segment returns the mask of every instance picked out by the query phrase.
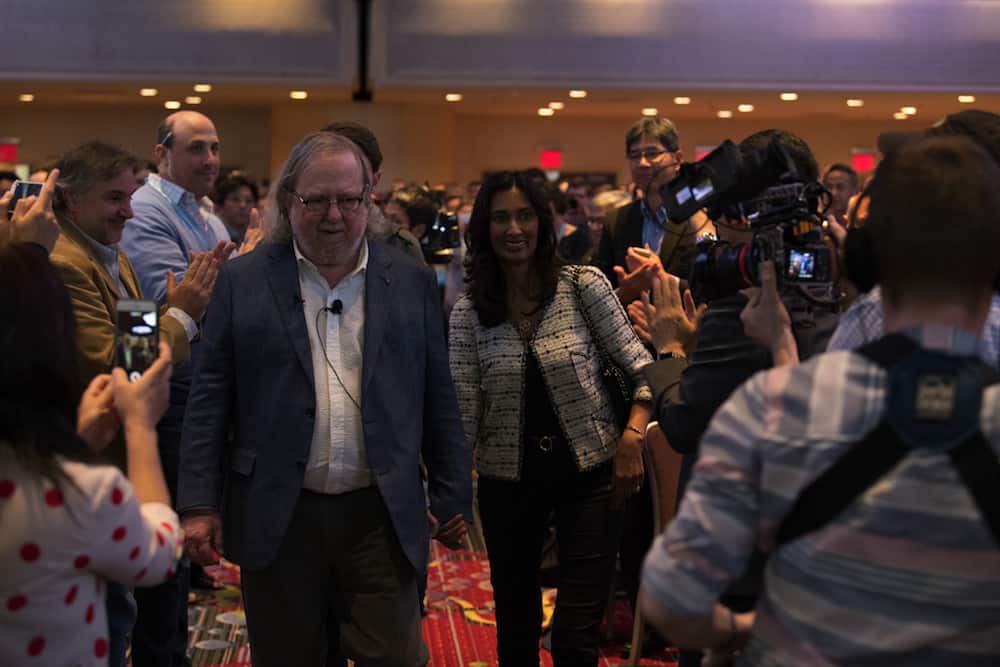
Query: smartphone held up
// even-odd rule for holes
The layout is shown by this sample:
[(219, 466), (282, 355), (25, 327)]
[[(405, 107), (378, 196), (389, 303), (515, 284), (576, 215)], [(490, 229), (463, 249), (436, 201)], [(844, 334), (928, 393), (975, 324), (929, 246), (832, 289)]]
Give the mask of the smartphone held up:
[[(40, 182), (16, 180), (12, 187), (13, 195), (8, 204), (8, 215), (12, 214), (18, 201), (21, 199), (29, 197), (38, 197), (45, 183)], [(4, 194), (0, 191), (0, 195)]]
[(116, 364), (124, 369), (129, 380), (134, 382), (141, 378), (143, 373), (153, 364), (158, 354), (159, 331), (158, 310), (155, 302), (148, 300), (138, 300), (125, 299), (117, 301)]

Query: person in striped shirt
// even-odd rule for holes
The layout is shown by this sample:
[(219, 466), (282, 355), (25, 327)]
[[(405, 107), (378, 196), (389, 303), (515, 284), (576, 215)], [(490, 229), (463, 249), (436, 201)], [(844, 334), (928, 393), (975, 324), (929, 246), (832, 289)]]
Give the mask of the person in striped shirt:
[[(851, 350), (826, 353), (799, 365), (785, 365), (755, 375), (719, 409), (701, 443), (699, 458), (677, 517), (649, 551), (643, 569), (641, 607), (651, 623), (679, 646), (709, 649), (706, 663), (763, 666), (944, 665), (1000, 665), (1000, 547), (983, 514), (944, 451), (914, 450), (826, 524), (777, 548), (777, 533), (803, 490), (883, 421), (888, 412), (887, 371)], [(962, 137), (940, 137), (906, 145), (879, 169), (880, 187), (873, 191), (869, 225), (880, 272), (885, 332), (905, 335), (924, 349), (973, 358), (983, 350), (980, 338), (990, 310), (993, 282), (1000, 273), (1000, 190), (1000, 168), (981, 147)], [(717, 603), (720, 595), (743, 572), (756, 545), (768, 555), (763, 592), (754, 611), (737, 615)], [(979, 426), (994, 457), (1000, 456), (1000, 385), (983, 392)]]

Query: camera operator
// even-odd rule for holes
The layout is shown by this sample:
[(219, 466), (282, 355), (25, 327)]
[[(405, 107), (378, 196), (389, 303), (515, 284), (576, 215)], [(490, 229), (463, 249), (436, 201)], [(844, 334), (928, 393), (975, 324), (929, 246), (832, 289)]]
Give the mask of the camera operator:
[[(720, 408), (702, 442), (700, 457), (678, 515), (650, 552), (643, 573), (642, 609), (652, 623), (681, 646), (711, 648), (710, 664), (723, 664), (741, 650), (740, 665), (996, 665), (1000, 659), (1000, 636), (995, 631), (1000, 605), (1000, 507), (996, 481), (1000, 476), (1000, 397), (997, 376), (977, 353), (999, 271), (1000, 168), (983, 149), (963, 137), (932, 137), (904, 147), (880, 165), (873, 188), (868, 226), (872, 253), (880, 274), (886, 336), (856, 352), (829, 353), (809, 362), (762, 372), (742, 387)], [(769, 555), (761, 599), (753, 612), (734, 613), (718, 603), (720, 596), (744, 571), (756, 546)]]
[[(731, 392), (754, 373), (773, 366), (775, 351), (783, 362), (825, 349), (825, 341), (836, 324), (836, 314), (817, 310), (806, 314), (813, 316), (793, 326), (786, 309), (777, 297), (777, 282), (773, 267), (761, 270), (761, 288), (738, 291), (708, 299), (707, 308), (698, 319), (696, 343), (692, 332), (679, 346), (669, 340), (662, 321), (655, 326), (660, 335), (655, 344), (662, 360), (646, 369), (652, 380), (660, 424), (673, 448), (682, 453), (692, 453), (712, 414)], [(761, 153), (775, 138), (791, 160), (801, 181), (810, 182), (817, 180), (818, 169), (808, 145), (799, 137), (781, 130), (766, 130), (747, 137), (739, 146), (742, 155)], [(754, 233), (744, 221), (725, 216), (717, 225), (719, 240), (732, 245), (751, 242)], [(655, 307), (650, 308), (650, 319), (676, 318), (685, 313), (669, 307), (676, 299), (660, 303), (654, 294)], [(771, 326), (762, 331), (760, 324), (773, 318), (788, 319), (785, 327)], [(688, 297), (687, 326), (694, 327), (694, 300)], [(750, 324), (752, 337), (745, 330), (744, 319)], [(669, 283), (669, 277), (660, 274), (660, 283)], [(690, 364), (684, 349), (685, 343), (690, 353)]]
[[(804, 358), (825, 348), (825, 341), (836, 324), (835, 312), (797, 312), (796, 326), (779, 296), (774, 264), (766, 263), (760, 268), (760, 288), (710, 295), (706, 307), (696, 309), (689, 291), (682, 295), (676, 278), (661, 273), (656, 281), (652, 304), (648, 305), (648, 328), (661, 359), (645, 369), (653, 391), (657, 419), (672, 448), (685, 455), (678, 487), (678, 500), (682, 495), (696, 457), (698, 443), (713, 414), (735, 389), (757, 372), (782, 363), (797, 362), (800, 352)], [(776, 144), (784, 152), (801, 182), (812, 183), (818, 179), (818, 166), (807, 144), (800, 138), (783, 130), (766, 130), (747, 137), (738, 147), (745, 162)], [(752, 241), (754, 233), (745, 220), (726, 215), (717, 221), (719, 240), (733, 247)], [(759, 567), (731, 590), (725, 601), (740, 610), (752, 609), (758, 588)], [(700, 656), (682, 652), (680, 666), (698, 665)], [(696, 292), (707, 293), (694, 276)]]

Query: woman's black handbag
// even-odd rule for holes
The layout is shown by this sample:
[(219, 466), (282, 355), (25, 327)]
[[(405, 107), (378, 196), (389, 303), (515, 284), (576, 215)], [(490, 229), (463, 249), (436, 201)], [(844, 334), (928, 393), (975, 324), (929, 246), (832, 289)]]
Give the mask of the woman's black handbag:
[(629, 417), (634, 389), (634, 383), (630, 375), (621, 369), (612, 359), (604, 349), (583, 303), (580, 292), (580, 276), (583, 267), (578, 266), (574, 272), (573, 284), (577, 305), (585, 322), (599, 358), (601, 380), (620, 431), (624, 429)]

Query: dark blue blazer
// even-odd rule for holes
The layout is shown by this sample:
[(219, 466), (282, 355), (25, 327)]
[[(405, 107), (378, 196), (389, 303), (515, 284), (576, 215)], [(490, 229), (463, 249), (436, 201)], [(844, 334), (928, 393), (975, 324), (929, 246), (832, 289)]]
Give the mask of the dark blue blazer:
[[(250, 570), (265, 567), (275, 558), (301, 491), (313, 432), (316, 399), (307, 327), (301, 302), (295, 253), (290, 244), (262, 244), (253, 252), (228, 262), (220, 271), (202, 329), (203, 355), (194, 379), (183, 430), (177, 505), (180, 512), (204, 507), (222, 510), (225, 556)], [(471, 455), (463, 430), (448, 364), (442, 312), (435, 277), (399, 251), (377, 242), (370, 242), (366, 286), (361, 413), (367, 458), (405, 554), (419, 572), (427, 565), (428, 528), (420, 469), (421, 455), (428, 470), (431, 511), (443, 521), (460, 513), (471, 519)]]

